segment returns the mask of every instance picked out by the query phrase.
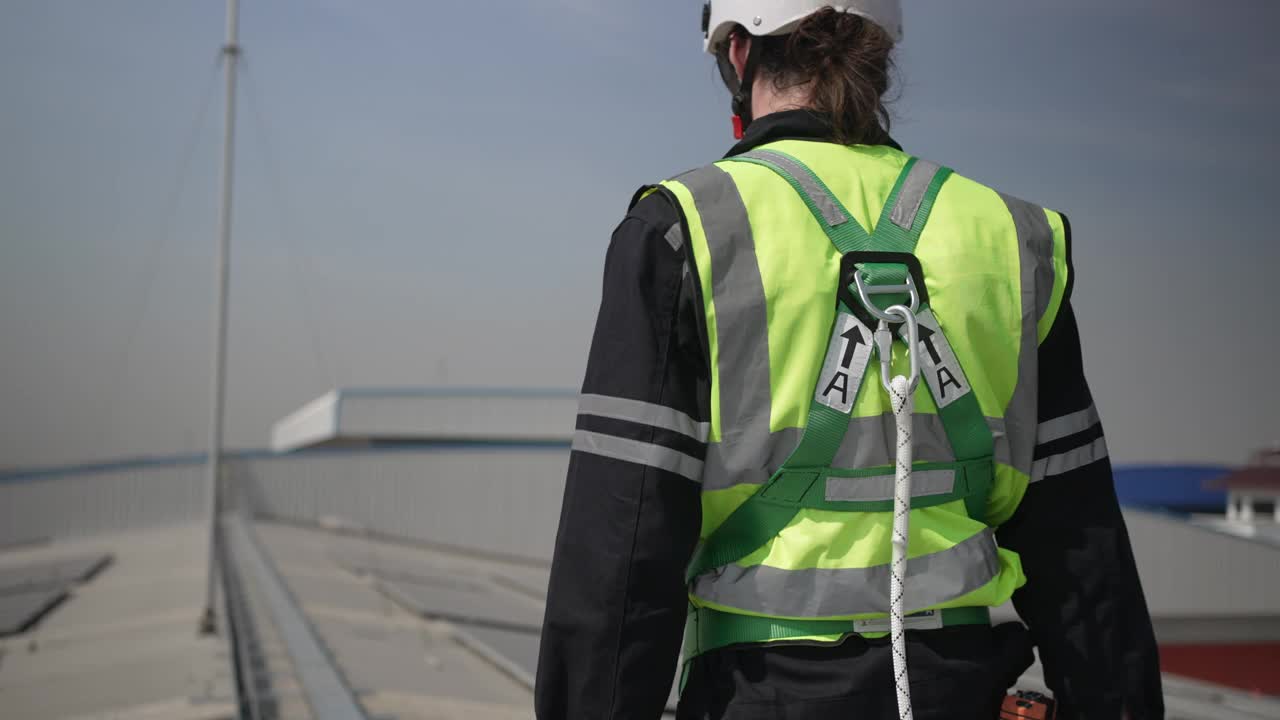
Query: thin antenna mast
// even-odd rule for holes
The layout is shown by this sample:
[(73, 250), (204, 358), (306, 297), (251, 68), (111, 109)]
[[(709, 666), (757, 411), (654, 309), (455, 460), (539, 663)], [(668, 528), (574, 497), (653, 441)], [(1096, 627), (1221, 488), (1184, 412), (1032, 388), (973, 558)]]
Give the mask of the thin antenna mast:
[(209, 544), (205, 606), (200, 622), (200, 633), (212, 634), (217, 632), (216, 601), (218, 578), (218, 484), (221, 468), (222, 437), (224, 408), (230, 244), (232, 214), (236, 84), (237, 61), (240, 53), (238, 42), (238, 0), (227, 0), (226, 41), (221, 51), (225, 76), (224, 140), (222, 157), (218, 257), (217, 255), (214, 354), (212, 373), (212, 414), (207, 469)]

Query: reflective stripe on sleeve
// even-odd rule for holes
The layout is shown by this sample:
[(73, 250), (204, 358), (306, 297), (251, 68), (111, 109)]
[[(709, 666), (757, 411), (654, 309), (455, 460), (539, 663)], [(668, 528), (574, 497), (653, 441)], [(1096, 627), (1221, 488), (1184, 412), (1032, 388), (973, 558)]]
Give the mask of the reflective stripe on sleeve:
[(680, 251), (684, 243), (684, 237), (680, 223), (678, 222), (672, 225), (664, 235), (664, 238), (674, 251)]
[(1086, 409), (1057, 417), (1038, 424), (1037, 439), (1038, 444), (1043, 444), (1085, 431), (1098, 424), (1100, 419), (1095, 406), (1091, 405)]
[(1100, 437), (1089, 444), (1058, 454), (1042, 458), (1034, 461), (1031, 476), (1033, 482), (1072, 471), (1104, 459), (1108, 457), (1108, 451), (1104, 437)]
[(590, 431), (576, 430), (572, 445), (572, 450), (633, 463), (668, 471), (696, 482), (700, 482), (703, 465), (703, 461), (676, 450), (664, 446)]
[(580, 397), (579, 414), (603, 417), (628, 421), (660, 428), (680, 433), (705, 443), (709, 433), (709, 423), (696, 421), (689, 415), (669, 407), (625, 398), (595, 394), (585, 394)]

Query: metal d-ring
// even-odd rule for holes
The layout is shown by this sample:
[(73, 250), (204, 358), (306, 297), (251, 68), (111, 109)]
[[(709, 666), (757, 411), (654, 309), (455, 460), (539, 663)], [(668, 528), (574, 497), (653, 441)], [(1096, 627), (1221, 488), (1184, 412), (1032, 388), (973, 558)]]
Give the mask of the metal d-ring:
[(871, 300), (871, 295), (908, 293), (910, 300), (909, 306), (899, 306), (907, 310), (913, 315), (919, 309), (920, 299), (919, 292), (911, 275), (907, 274), (904, 284), (898, 285), (883, 286), (867, 285), (860, 271), (854, 271), (853, 276), (859, 299), (864, 307), (876, 318), (885, 322), (898, 322), (885, 310), (880, 310)]

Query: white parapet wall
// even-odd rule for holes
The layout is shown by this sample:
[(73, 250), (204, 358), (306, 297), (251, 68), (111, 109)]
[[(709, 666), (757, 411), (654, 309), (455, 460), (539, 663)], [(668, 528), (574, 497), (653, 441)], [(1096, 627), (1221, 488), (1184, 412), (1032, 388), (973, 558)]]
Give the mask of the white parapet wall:
[(298, 410), (275, 423), (272, 429), (271, 449), (277, 452), (287, 452), (310, 446), (321, 444), (336, 437), (338, 432), (338, 413), (340, 391), (334, 390), (308, 403)]
[(323, 451), (248, 460), (243, 466), (243, 477), (251, 491), (253, 508), (261, 516), (305, 524), (324, 524), (384, 536), (536, 561), (549, 561), (555, 536), (569, 456), (566, 446), (495, 445), (375, 450)]
[(387, 442), (569, 442), (573, 431), (577, 405), (577, 393), (559, 390), (395, 389), (342, 389), (332, 391), (309, 403), (277, 423), (272, 429), (272, 449), (281, 452), (319, 446), (346, 446)]
[(187, 523), (206, 515), (208, 501), (206, 476), (202, 457), (185, 457), (160, 460), (125, 462), (0, 475), (0, 547), (39, 540), (68, 538)]
[[(244, 453), (227, 456), (222, 490), (225, 508), (245, 504), (262, 516), (308, 525), (326, 524), (409, 540), (537, 561), (550, 559), (569, 456), (567, 444), (493, 443), (374, 449), (322, 449), (290, 454)], [(0, 547), (203, 521), (208, 511), (207, 486), (203, 460), (193, 457), (52, 470), (0, 477)]]
[(1152, 617), (1156, 619), (1157, 634), (1162, 642), (1280, 642), (1280, 546), (1219, 532), (1177, 516), (1127, 509), (1125, 516), (1135, 557)]

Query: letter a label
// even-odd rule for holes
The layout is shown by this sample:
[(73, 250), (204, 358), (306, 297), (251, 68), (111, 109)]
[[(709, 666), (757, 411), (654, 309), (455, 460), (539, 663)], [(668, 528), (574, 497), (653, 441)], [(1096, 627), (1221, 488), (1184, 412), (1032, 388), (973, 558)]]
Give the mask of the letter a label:
[[(930, 310), (926, 310), (918, 315), (920, 346), (917, 351), (920, 359), (921, 372), (939, 409), (944, 408), (970, 392), (971, 388), (954, 352), (943, 333), (937, 320)], [(905, 335), (905, 327), (900, 333)]]
[(815, 401), (843, 413), (849, 414), (855, 401), (871, 356), (871, 331), (852, 314), (837, 313), (832, 335), (816, 389)]

